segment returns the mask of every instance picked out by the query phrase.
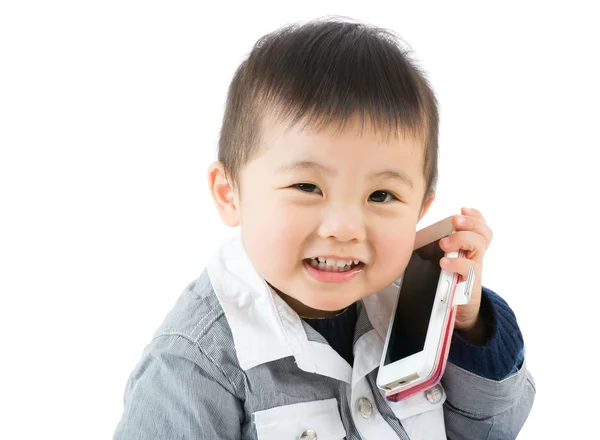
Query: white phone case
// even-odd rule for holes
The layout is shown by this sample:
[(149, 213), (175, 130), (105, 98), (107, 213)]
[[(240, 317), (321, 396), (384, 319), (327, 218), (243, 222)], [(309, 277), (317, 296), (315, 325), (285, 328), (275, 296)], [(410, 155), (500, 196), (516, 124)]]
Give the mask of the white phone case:
[[(445, 287), (439, 283), (435, 297), (446, 303), (443, 325), (437, 327), (436, 334), (430, 336), (431, 328), (429, 328), (427, 337), (434, 337), (431, 343), (436, 343), (435, 356), (432, 362), (424, 361), (427, 365), (420, 365), (407, 371), (401, 363), (404, 359), (388, 365), (384, 365), (385, 358), (390, 338), (393, 322), (390, 325), (386, 339), (377, 381), (378, 386), (384, 391), (390, 400), (398, 400), (435, 385), (441, 378), (445, 369), (456, 312), (456, 306), (469, 303), (475, 273), (471, 270), (466, 280), (460, 282), (458, 274), (452, 274), (442, 271), (440, 275), (449, 285)], [(418, 249), (428, 244), (436, 241), (455, 232), (452, 226), (452, 216), (417, 231), (414, 249)], [(405, 372), (395, 376), (394, 370)], [(462, 252), (454, 254), (462, 257)], [(424, 376), (421, 371), (429, 371)], [(391, 316), (395, 316), (395, 308)], [(438, 303), (437, 307), (442, 307)]]

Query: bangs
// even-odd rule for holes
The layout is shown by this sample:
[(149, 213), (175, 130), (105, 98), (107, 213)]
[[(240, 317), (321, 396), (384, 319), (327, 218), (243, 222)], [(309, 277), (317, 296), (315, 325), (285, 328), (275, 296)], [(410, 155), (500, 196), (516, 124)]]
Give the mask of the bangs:
[(270, 109), (278, 119), (310, 126), (318, 130), (332, 126), (342, 130), (350, 118), (359, 117), (363, 129), (371, 129), (389, 136), (409, 135), (425, 139), (429, 126), (428, 108), (435, 107), (435, 99), (426, 83), (422, 72), (415, 72), (415, 68), (408, 59), (408, 52), (401, 49), (401, 40), (389, 31), (346, 22), (328, 22), (325, 28), (318, 21), (302, 26), (289, 26), (258, 41), (254, 49), (257, 56), (248, 66), (248, 76), (255, 79), (250, 91), (254, 98), (254, 111)]

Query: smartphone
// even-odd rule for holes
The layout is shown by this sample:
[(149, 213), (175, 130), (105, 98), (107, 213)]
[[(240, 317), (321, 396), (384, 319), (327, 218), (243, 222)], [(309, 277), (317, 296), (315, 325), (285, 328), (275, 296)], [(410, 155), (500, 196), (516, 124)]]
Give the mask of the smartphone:
[(417, 231), (414, 249), (407, 267), (398, 282), (399, 293), (385, 343), (377, 378), (377, 385), (389, 396), (393, 394), (401, 397), (424, 388), (432, 386), (440, 380), (444, 370), (455, 317), (454, 295), (459, 279), (458, 274), (441, 270), (440, 261), (444, 256), (452, 258), (462, 256), (462, 252), (452, 252), (447, 254), (439, 247), (439, 240), (455, 232), (452, 225), (452, 216)]

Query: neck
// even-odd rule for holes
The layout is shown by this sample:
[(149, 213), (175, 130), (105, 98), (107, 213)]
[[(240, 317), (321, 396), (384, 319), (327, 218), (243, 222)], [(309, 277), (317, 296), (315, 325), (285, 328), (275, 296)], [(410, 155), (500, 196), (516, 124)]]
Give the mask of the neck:
[(314, 318), (328, 318), (333, 317), (343, 312), (343, 310), (329, 311), (320, 310), (312, 308), (302, 303), (296, 299), (282, 292), (270, 284), (269, 285), (300, 317), (305, 318), (313, 319)]

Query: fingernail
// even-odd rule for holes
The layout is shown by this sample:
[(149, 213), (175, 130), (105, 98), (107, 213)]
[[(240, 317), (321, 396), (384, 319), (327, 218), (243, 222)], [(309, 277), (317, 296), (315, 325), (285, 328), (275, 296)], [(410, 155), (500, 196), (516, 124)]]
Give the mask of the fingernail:
[(442, 239), (441, 240), (441, 244), (444, 245), (448, 245), (450, 241), (449, 238), (444, 238)]
[(441, 264), (445, 266), (449, 264), (450, 263), (450, 259), (445, 257), (441, 259)]
[(457, 223), (460, 225), (465, 225), (466, 223), (466, 218), (462, 216), (459, 216), (457, 220)]

